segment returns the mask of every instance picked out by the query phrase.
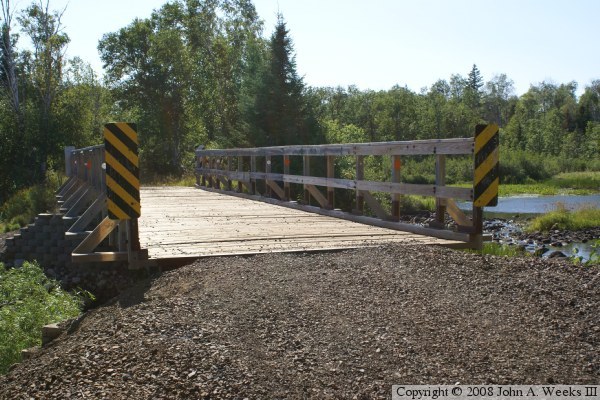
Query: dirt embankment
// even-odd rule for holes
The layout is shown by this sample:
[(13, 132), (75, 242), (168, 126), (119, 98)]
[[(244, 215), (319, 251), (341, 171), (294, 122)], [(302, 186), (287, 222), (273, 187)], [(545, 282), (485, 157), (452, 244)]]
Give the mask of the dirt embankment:
[(597, 383), (600, 379), (600, 270), (546, 260), (486, 257), (432, 247), (389, 246), (389, 247), (307, 255), (263, 255), (251, 257), (205, 259), (130, 290), (112, 303), (90, 312), (82, 322), (37, 355), (13, 369), (8, 375), (0, 378), (0, 399), (47, 398), (173, 399), (178, 398), (390, 398), (392, 384)]

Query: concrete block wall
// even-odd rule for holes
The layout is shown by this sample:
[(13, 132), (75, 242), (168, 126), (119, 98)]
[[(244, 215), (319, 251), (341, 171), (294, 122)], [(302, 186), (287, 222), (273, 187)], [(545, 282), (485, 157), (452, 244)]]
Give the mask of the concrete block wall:
[[(63, 214), (39, 214), (33, 223), (23, 228), (14, 237), (6, 239), (6, 250), (1, 261), (9, 267), (20, 267), (24, 261), (37, 261), (48, 276), (59, 281), (64, 290), (79, 290), (79, 288), (87, 290), (95, 296), (98, 305), (115, 296), (131, 285), (136, 279), (136, 275), (127, 270), (127, 263), (118, 262), (73, 263), (71, 259), (72, 250), (82, 241), (81, 237), (75, 236), (65, 236), (66, 232), (76, 220), (75, 218), (63, 218)], [(99, 250), (109, 250), (100, 246)]]
[(70, 238), (64, 234), (74, 222), (74, 219), (64, 218), (59, 214), (39, 214), (33, 223), (23, 228), (14, 237), (6, 239), (6, 252), (4, 256), (5, 262), (8, 266), (18, 266), (25, 261), (31, 261), (36, 260), (46, 268), (55, 267), (69, 268), (72, 267), (71, 256), (71, 252), (82, 239), (75, 236)]

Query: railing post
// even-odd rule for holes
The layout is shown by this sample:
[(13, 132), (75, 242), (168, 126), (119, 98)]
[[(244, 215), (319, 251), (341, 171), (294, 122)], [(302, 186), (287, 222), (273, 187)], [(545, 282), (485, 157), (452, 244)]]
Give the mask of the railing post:
[[(211, 188), (213, 187), (212, 174), (210, 171), (206, 173), (205, 178), (206, 182), (206, 186)], [(206, 156), (205, 161), (206, 168), (210, 169), (208, 170), (212, 169), (212, 159), (210, 156)]]
[[(243, 156), (239, 155), (237, 158), (237, 165), (238, 163), (237, 169), (239, 173), (243, 173)], [(238, 193), (242, 193), (243, 192), (243, 188), (242, 179), (240, 178), (237, 183), (237, 191)]]
[[(227, 159), (227, 171), (230, 172), (233, 170), (232, 167), (232, 160), (233, 162), (232, 156), (228, 156)], [(226, 190), (231, 191), (232, 191), (232, 180), (230, 176), (228, 175), (226, 179), (227, 179), (227, 186)]]
[[(290, 173), (290, 163), (291, 163), (289, 155), (284, 155), (283, 157), (284, 171), (284, 175), (289, 175)], [(286, 181), (285, 180), (284, 185), (285, 199), (282, 200), (289, 201), (291, 200), (290, 186), (290, 183)]]
[[(303, 155), (303, 176), (308, 177), (306, 176), (310, 176), (310, 156), (305, 155), (304, 157)], [(306, 184), (303, 185), (304, 191), (304, 200), (307, 205), (310, 205), (310, 193), (306, 185)]]
[[(392, 171), (391, 178), (393, 183), (400, 183), (401, 179), (401, 160), (399, 155), (393, 155), (392, 158)], [(392, 219), (399, 222), (400, 216), (400, 194), (396, 193), (392, 193), (392, 205), (391, 209), (392, 213)]]
[[(200, 174), (197, 174), (197, 183), (199, 186), (206, 187), (206, 183), (205, 174), (203, 170)], [(197, 158), (197, 167), (201, 169), (205, 168), (204, 164), (204, 160), (205, 158), (203, 154), (202, 156), (198, 157)]]
[[(272, 170), (271, 160), (271, 156), (266, 154), (265, 159), (265, 172), (266, 174), (270, 174)], [(265, 196), (268, 197), (272, 197), (272, 190), (268, 183), (269, 180), (267, 176), (267, 178), (265, 178)]]
[(473, 222), (473, 227), (474, 231), (471, 237), (471, 241), (473, 246), (478, 249), (481, 249), (483, 244), (482, 236), (483, 234), (483, 208), (481, 207), (473, 206), (472, 216)]
[[(327, 179), (334, 179), (335, 173), (335, 161), (334, 156), (327, 156)], [(334, 188), (328, 185), (327, 188), (327, 202), (328, 200), (327, 209), (334, 209)]]
[[(250, 194), (254, 195), (258, 193), (257, 192), (256, 178), (252, 176), (250, 178), (250, 190)], [(256, 172), (256, 156), (252, 155), (251, 157), (250, 164), (250, 170), (251, 174)]]
[[(436, 186), (444, 186), (446, 179), (446, 162), (445, 155), (441, 154), (436, 154)], [(446, 207), (444, 202), (436, 195), (435, 202), (436, 200), (436, 218), (434, 222), (429, 225), (442, 230), (445, 226), (445, 219)]]
[[(356, 155), (356, 182), (364, 180), (364, 156), (360, 155)], [(356, 208), (353, 213), (360, 214), (364, 214), (364, 197), (361, 193), (357, 186), (356, 193)]]
[[(200, 163), (200, 167), (204, 170), (207, 166), (206, 160), (206, 156), (202, 156), (199, 161)], [(202, 171), (201, 182), (200, 184), (204, 187), (206, 187), (206, 172), (204, 171)]]
[(216, 171), (216, 173), (214, 177), (214, 184), (216, 189), (220, 190), (221, 188), (221, 180), (219, 174), (218, 176), (218, 172), (221, 168), (221, 158), (219, 157), (215, 157), (214, 162), (214, 168)]
[(65, 164), (65, 173), (67, 177), (71, 177), (72, 172), (73, 174), (72, 167), (72, 153), (75, 149), (75, 147), (73, 146), (67, 146), (64, 148)]

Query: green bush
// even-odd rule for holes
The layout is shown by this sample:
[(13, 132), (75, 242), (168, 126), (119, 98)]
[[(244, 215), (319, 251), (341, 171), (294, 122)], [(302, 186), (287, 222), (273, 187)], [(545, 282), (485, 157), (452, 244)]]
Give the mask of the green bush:
[(0, 232), (6, 232), (14, 230), (26, 225), (31, 222), (37, 214), (54, 210), (56, 206), (56, 202), (55, 193), (60, 185), (60, 177), (52, 171), (47, 174), (46, 183), (33, 186), (19, 191), (11, 196), (5, 203), (0, 206)]
[(11, 364), (20, 361), (20, 350), (41, 344), (41, 327), (47, 324), (58, 322), (75, 317), (79, 314), (83, 304), (83, 297), (67, 293), (60, 288), (57, 282), (46, 277), (40, 267), (35, 263), (26, 263), (20, 268), (7, 269), (0, 263), (0, 374), (5, 373)]
[(503, 151), (501, 147), (500, 160), (500, 171), (501, 183), (509, 183), (513, 184), (532, 183), (547, 180), (560, 173), (568, 173), (586, 171), (598, 171), (600, 167), (600, 163), (596, 160), (592, 160), (580, 158), (571, 158), (560, 156), (551, 156), (523, 151), (511, 150)]

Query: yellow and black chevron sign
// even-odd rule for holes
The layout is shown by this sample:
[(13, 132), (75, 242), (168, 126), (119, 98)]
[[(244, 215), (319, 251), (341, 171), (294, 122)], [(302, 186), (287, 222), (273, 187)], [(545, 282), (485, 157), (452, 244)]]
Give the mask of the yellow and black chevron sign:
[(122, 123), (111, 123), (105, 125), (104, 133), (107, 193), (108, 201), (108, 215), (111, 220), (125, 220), (138, 218), (141, 214), (139, 172), (139, 163), (137, 129), (136, 124)]
[(498, 202), (499, 172), (499, 127), (494, 124), (488, 125), (476, 125), (475, 146), (474, 152), (475, 156), (474, 187), (474, 205), (478, 207), (496, 206)]

